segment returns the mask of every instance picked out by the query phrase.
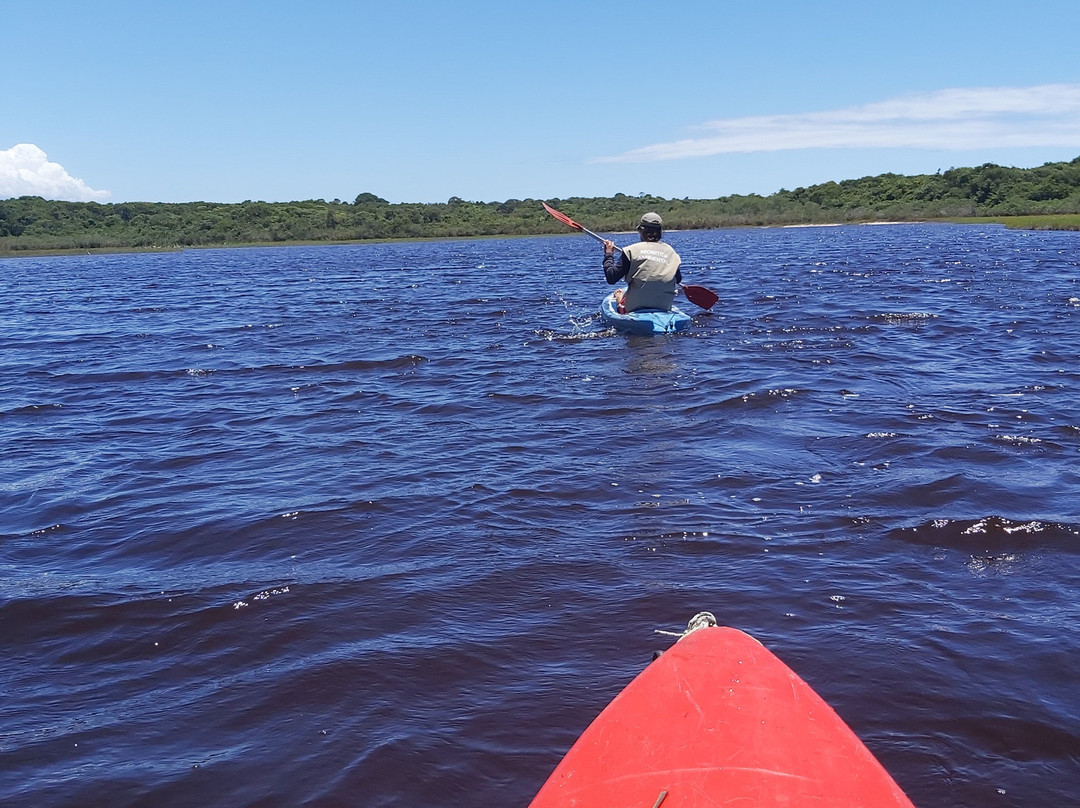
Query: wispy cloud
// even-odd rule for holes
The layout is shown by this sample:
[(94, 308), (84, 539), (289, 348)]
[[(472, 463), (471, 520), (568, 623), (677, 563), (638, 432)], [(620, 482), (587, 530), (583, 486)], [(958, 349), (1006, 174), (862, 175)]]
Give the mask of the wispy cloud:
[(799, 114), (748, 117), (710, 121), (698, 127), (700, 136), (641, 147), (613, 156), (597, 158), (594, 162), (615, 163), (650, 162), (724, 154), (823, 148), (893, 148), (959, 150), (993, 147), (1075, 147), (1080, 154), (1080, 84), (1060, 84), (1025, 87), (947, 89), (927, 94), (903, 97), (842, 109)]
[(49, 161), (45, 152), (35, 145), (23, 143), (6, 150), (0, 150), (0, 200), (26, 195), (69, 201), (99, 201), (110, 198), (110, 192), (93, 190), (80, 179), (71, 176), (60, 164)]

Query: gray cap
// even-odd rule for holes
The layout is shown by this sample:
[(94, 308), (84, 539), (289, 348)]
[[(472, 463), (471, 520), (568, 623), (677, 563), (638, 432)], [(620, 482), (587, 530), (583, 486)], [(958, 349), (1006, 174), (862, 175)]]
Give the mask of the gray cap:
[(662, 219), (656, 212), (648, 212), (641, 216), (639, 227), (662, 227)]

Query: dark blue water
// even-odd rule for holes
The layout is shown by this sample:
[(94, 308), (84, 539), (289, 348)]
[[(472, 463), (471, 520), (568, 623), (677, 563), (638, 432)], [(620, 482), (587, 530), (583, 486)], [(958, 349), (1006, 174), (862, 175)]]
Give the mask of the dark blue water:
[(678, 630), (699, 609), (758, 637), (835, 706), (919, 806), (1075, 806), (1080, 793), (1080, 235), (921, 225), (669, 233), (692, 281), (715, 289), (723, 302), (681, 336), (633, 339), (604, 331), (594, 312), (605, 291), (596, 244), (580, 237), (0, 260), (0, 804), (7, 806), (525, 806), (585, 724), (669, 641), (654, 629)]

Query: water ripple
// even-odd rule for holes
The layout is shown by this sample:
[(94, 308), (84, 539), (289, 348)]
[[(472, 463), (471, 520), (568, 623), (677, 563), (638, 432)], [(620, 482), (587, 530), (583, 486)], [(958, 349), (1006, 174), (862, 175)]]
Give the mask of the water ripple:
[(653, 630), (679, 628), (701, 608), (761, 638), (831, 703), (920, 805), (1069, 805), (1080, 777), (1074, 662), (1080, 643), (1077, 499), (1080, 495), (1076, 235), (938, 224), (670, 233), (690, 281), (715, 289), (722, 303), (673, 339), (629, 338), (602, 327), (595, 310), (606, 289), (594, 244), (575, 237), (8, 259), (3, 264), (0, 508), (0, 767), (0, 804), (40, 806), (346, 804), (362, 793), (371, 805), (525, 804), (589, 720), (664, 644)]

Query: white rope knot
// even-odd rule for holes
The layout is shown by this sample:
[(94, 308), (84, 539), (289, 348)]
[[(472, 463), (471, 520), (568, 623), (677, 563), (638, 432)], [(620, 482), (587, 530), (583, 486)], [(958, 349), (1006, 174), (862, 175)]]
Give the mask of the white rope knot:
[(687, 628), (683, 636), (687, 635), (694, 631), (704, 628), (713, 627), (717, 625), (717, 621), (714, 615), (706, 610), (698, 613), (688, 621)]
[(697, 630), (704, 628), (713, 627), (718, 624), (714, 615), (707, 611), (703, 611), (696, 614), (688, 621), (686, 630), (679, 632), (674, 632), (657, 629), (653, 631), (658, 634), (680, 638), (684, 637)]

